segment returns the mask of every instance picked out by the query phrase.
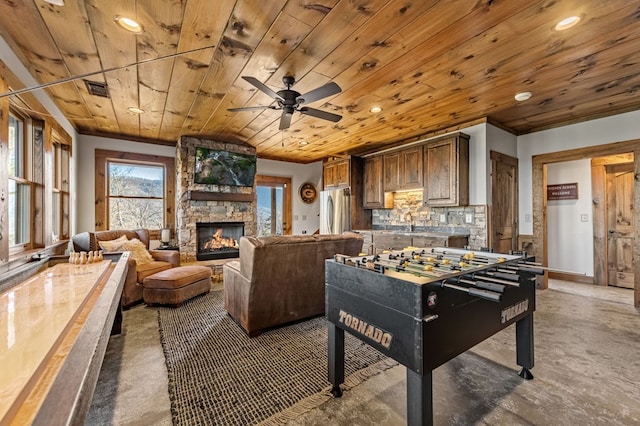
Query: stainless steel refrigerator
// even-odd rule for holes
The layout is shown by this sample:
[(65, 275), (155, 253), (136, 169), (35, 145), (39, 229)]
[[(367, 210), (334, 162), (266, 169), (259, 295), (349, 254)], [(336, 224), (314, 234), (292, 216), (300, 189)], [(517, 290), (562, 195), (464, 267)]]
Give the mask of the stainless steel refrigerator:
[(338, 234), (351, 229), (350, 218), (350, 188), (342, 188), (338, 189), (321, 191), (320, 196), (320, 234)]

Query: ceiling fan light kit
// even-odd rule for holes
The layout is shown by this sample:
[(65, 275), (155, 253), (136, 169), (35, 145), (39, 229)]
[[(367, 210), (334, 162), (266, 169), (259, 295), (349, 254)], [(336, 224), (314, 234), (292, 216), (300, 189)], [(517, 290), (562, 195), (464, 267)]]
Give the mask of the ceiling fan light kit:
[(232, 112), (264, 110), (267, 109), (282, 110), (282, 113), (279, 126), (279, 130), (284, 130), (290, 127), (292, 117), (295, 112), (334, 122), (338, 122), (342, 116), (302, 105), (310, 103), (336, 94), (341, 92), (341, 88), (334, 82), (329, 83), (303, 94), (291, 89), (295, 82), (294, 76), (287, 76), (283, 77), (283, 82), (286, 88), (276, 92), (271, 89), (254, 77), (246, 76), (242, 76), (242, 78), (264, 93), (275, 99), (277, 105), (233, 108), (227, 110)]

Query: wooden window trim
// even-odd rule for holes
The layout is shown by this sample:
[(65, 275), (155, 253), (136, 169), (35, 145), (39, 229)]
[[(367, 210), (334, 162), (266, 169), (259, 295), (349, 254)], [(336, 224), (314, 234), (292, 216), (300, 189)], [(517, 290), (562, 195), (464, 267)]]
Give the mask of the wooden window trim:
[[(96, 149), (95, 152), (95, 231), (107, 230), (108, 222), (108, 216), (107, 165), (109, 161), (125, 161), (136, 162), (142, 164), (162, 164), (165, 168), (165, 201), (164, 224), (165, 227), (175, 224), (175, 184), (176, 180), (175, 165), (175, 158), (153, 155)], [(159, 239), (159, 230), (150, 230), (152, 239)]]

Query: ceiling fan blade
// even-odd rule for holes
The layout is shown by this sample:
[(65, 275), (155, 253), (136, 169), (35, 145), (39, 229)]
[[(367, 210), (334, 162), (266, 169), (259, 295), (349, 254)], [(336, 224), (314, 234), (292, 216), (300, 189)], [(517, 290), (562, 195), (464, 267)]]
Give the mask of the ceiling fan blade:
[(246, 111), (263, 110), (268, 109), (276, 109), (276, 107), (272, 106), (255, 106), (251, 107), (248, 107), (230, 108), (226, 110), (233, 112), (244, 111)]
[(299, 104), (308, 104), (317, 100), (336, 94), (341, 92), (341, 88), (334, 82), (331, 82), (327, 84), (311, 91), (301, 95), (296, 98), (296, 102)]
[(284, 101), (284, 99), (274, 91), (261, 82), (255, 78), (250, 76), (242, 76), (243, 79), (251, 84), (266, 94), (270, 96), (275, 99), (279, 99)]
[(318, 118), (334, 122), (338, 122), (343, 116), (327, 112), (312, 108), (305, 107), (299, 110), (300, 113), (312, 116)]
[(290, 113), (283, 112), (282, 116), (280, 121), (279, 130), (284, 130), (290, 127), (291, 120), (292, 118), (292, 114)]

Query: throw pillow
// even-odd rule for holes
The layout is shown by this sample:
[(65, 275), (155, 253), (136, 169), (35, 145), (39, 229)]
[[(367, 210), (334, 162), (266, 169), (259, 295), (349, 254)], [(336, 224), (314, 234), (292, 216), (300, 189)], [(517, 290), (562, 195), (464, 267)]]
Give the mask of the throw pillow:
[(106, 252), (113, 252), (122, 251), (122, 245), (129, 240), (127, 238), (124, 234), (122, 236), (116, 239), (112, 240), (98, 241), (98, 243), (101, 249)]
[(145, 245), (138, 239), (134, 238), (134, 239), (124, 242), (122, 246), (122, 251), (130, 251), (130, 257), (135, 260), (138, 265), (149, 263), (154, 260), (150, 253), (147, 250)]

